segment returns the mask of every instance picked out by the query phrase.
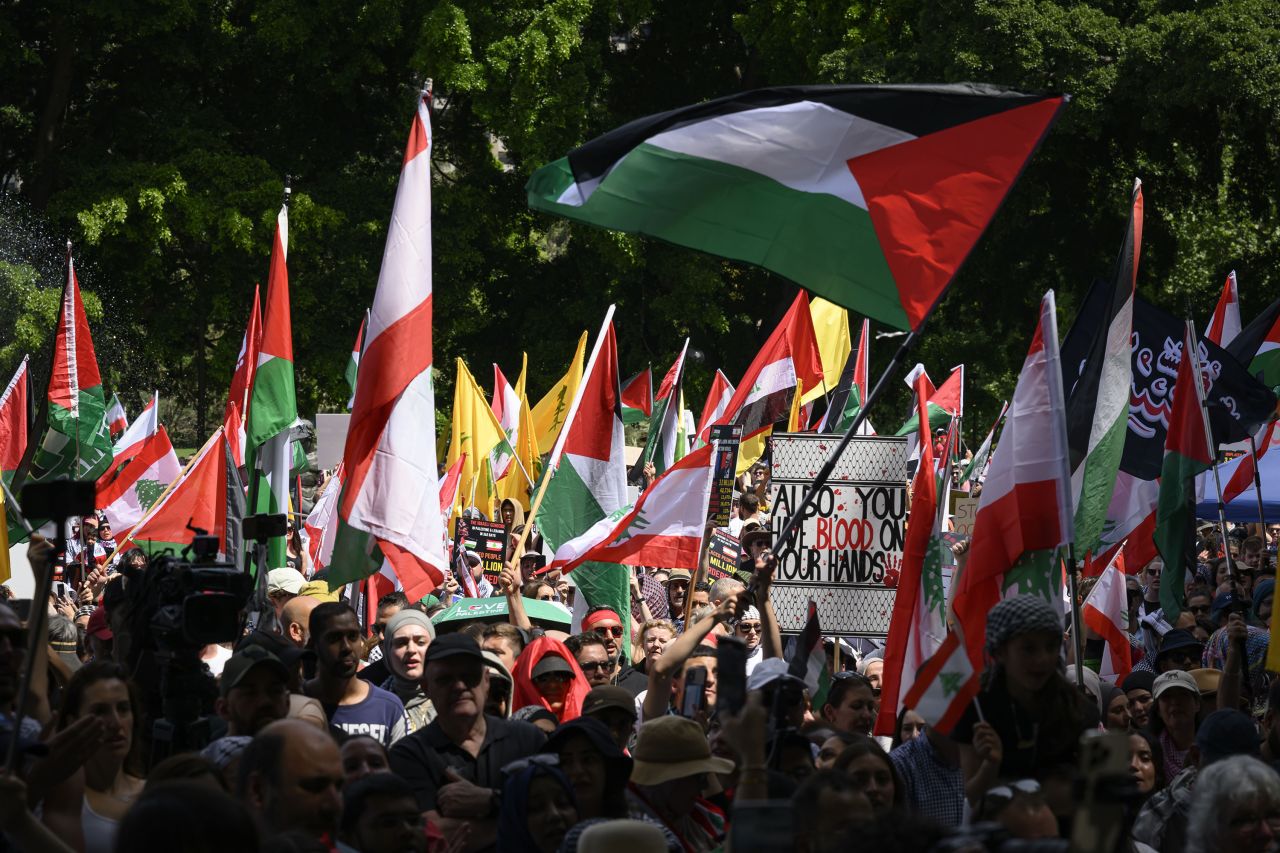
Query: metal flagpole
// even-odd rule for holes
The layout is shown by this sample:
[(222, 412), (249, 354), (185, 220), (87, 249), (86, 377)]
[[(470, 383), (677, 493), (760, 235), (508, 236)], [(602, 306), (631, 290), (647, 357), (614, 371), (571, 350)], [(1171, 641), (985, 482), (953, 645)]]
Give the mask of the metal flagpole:
[(1259, 524), (1263, 529), (1264, 537), (1266, 524), (1264, 508), (1261, 488), (1257, 449), (1255, 436), (1251, 433), (1249, 438), (1253, 465), (1253, 478), (1257, 503)]

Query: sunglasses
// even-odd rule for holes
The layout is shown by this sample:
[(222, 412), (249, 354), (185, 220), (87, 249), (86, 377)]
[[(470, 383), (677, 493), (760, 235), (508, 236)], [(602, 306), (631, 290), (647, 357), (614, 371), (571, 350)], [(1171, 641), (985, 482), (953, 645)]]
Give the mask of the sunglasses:
[(1009, 804), (1019, 794), (1030, 796), (1039, 794), (1041, 790), (1040, 784), (1033, 779), (1022, 779), (989, 789), (983, 797), (983, 811), (987, 817), (994, 817), (996, 812)]
[(1195, 606), (1189, 606), (1188, 610), (1194, 614), (1201, 615), (1207, 615), (1210, 611), (1210, 605), (1199, 605)]
[(535, 684), (555, 681), (566, 682), (572, 680), (572, 674), (564, 672), (550, 672), (534, 677), (532, 680)]
[(603, 626), (593, 629), (597, 634), (608, 635), (614, 638), (621, 638), (623, 635), (623, 628), (619, 625), (613, 626)]
[(739, 622), (737, 625), (737, 630), (742, 633), (750, 633), (759, 634), (762, 630), (762, 625), (758, 622), (751, 623), (743, 622)]
[(607, 671), (610, 667), (609, 662), (588, 662), (578, 664), (585, 674), (599, 671)]

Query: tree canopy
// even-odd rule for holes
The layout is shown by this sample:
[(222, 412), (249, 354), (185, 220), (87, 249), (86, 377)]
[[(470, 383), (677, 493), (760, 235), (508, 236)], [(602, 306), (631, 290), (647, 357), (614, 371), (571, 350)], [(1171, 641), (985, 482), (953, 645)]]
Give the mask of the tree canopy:
[[(0, 19), (0, 214), (20, 206), (52, 238), (1, 248), (0, 373), (31, 349), (38, 378), (55, 303), (35, 283), (56, 287), (63, 239), (75, 242), (82, 286), (102, 300), (94, 329), (104, 378), (115, 390), (145, 395), (155, 386), (186, 413), (177, 440), (194, 443), (218, 421), (255, 282), (265, 281), (271, 232), (286, 173), (294, 182), (289, 260), (300, 412), (340, 408), (346, 397), (342, 368), (374, 286), (414, 97), (427, 77), (435, 81), (435, 364), (463, 357), (488, 388), (488, 361), (514, 376), (527, 349), (535, 399), (563, 371), (580, 331), (597, 327), (605, 305), (615, 301), (622, 370), (666, 369), (686, 335), (705, 357), (689, 366), (688, 400), (695, 409), (716, 366), (735, 382), (794, 294), (795, 286), (761, 271), (660, 243), (556, 221), (526, 209), (523, 186), (532, 171), (591, 137), (639, 116), (744, 89), (799, 83), (973, 81), (1072, 94), (1069, 106), (962, 271), (913, 355), (938, 375), (967, 362), (971, 430), (984, 429), (1012, 389), (1044, 288), (1058, 291), (1064, 331), (1092, 279), (1109, 275), (1121, 240), (1132, 179), (1144, 179), (1147, 217), (1138, 288), (1168, 309), (1205, 318), (1229, 269), (1238, 269), (1246, 319), (1280, 293), (1277, 120), (1280, 97), (1280, 13), (1266, 0), (1190, 3), (1185, 0), (757, 0), (517, 0), (496, 4), (471, 0), (146, 0), (9, 4)], [(907, 388), (897, 380), (873, 420), (898, 422)], [(872, 343), (872, 372), (885, 366), (897, 341)], [(451, 398), (451, 368), (436, 385), (442, 409)]]

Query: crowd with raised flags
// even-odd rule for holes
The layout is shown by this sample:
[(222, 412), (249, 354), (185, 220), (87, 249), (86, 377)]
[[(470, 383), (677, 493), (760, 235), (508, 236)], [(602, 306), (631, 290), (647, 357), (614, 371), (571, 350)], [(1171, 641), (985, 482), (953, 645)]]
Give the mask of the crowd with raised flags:
[[(432, 234), (432, 94), (424, 90), (413, 112), (379, 273), (345, 368), (347, 429), (340, 461), (315, 472), (297, 402), (290, 286), (289, 181), (274, 223), (265, 291), (254, 288), (221, 422), (186, 459), (173, 447), (156, 390), (130, 421), (130, 388), (106, 396), (70, 246), (44, 395), (23, 358), (0, 396), (1, 546), (25, 540), (39, 600), (0, 603), (0, 730), (10, 758), (0, 782), (0, 845), (30, 851), (663, 851), (1278, 851), (1280, 835), (1280, 650), (1271, 620), (1280, 529), (1280, 455), (1273, 455), (1280, 367), (1280, 300), (1245, 325), (1235, 270), (1202, 329), (1139, 296), (1144, 189), (1134, 182), (1117, 264), (1064, 316), (1051, 289), (1026, 319), (1024, 360), (994, 422), (966, 420), (966, 365), (907, 363), (910, 348), (1068, 99), (976, 85), (786, 87), (745, 93), (640, 119), (585, 144), (533, 174), (526, 189), (533, 210), (758, 265), (793, 282), (741, 376), (714, 369), (705, 398), (690, 380), (691, 338), (659, 364), (622, 365), (620, 343), (638, 331), (607, 304), (551, 388), (537, 389), (518, 345), (489, 374), (454, 358), (451, 406), (438, 414)], [(879, 485), (902, 497), (903, 536), (875, 578), (813, 577), (824, 557), (800, 532), (837, 469), (872, 447), (896, 455), (907, 475)], [(822, 451), (795, 497), (783, 497), (780, 444), (808, 435)], [(93, 504), (68, 513), (38, 496), (71, 501), (67, 480), (91, 485)], [(896, 415), (878, 396), (905, 376), (912, 405)], [(895, 352), (872, 353), (873, 324), (906, 335)]]

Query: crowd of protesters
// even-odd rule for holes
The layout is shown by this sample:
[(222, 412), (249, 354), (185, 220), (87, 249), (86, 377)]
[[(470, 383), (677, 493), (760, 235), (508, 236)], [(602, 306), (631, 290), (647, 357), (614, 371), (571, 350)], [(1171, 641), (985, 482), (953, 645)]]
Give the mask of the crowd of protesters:
[[(64, 560), (40, 539), (29, 554), (34, 572), (74, 580), (49, 600), (48, 643), (35, 650), (29, 700), (17, 709), (31, 603), (0, 604), (0, 689), (6, 744), (17, 727), (16, 773), (0, 777), (0, 829), (7, 849), (39, 851), (423, 851), (998, 850), (1007, 840), (1078, 841), (1081, 823), (1112, 829), (1124, 851), (1276, 851), (1280, 821), (1280, 686), (1265, 671), (1274, 584), (1275, 532), (1221, 540), (1204, 530), (1199, 567), (1188, 579), (1185, 610), (1170, 621), (1160, 609), (1158, 561), (1128, 577), (1132, 671), (1120, 679), (1106, 669), (1101, 638), (1089, 633), (1077, 645), (1061, 604), (1025, 594), (1004, 599), (988, 615), (980, 693), (959, 718), (940, 728), (907, 707), (891, 733), (878, 732), (884, 650), (827, 637), (828, 681), (791, 665), (772, 601), (766, 477), (749, 473), (732, 518), (744, 552), (736, 573), (716, 578), (684, 569), (645, 567), (633, 572), (630, 612), (588, 607), (575, 634), (533, 624), (524, 611), (526, 598), (572, 605), (570, 580), (539, 573), (539, 554), (511, 560), (487, 586), (508, 602), (506, 621), (438, 624), (433, 619), (461, 592), (455, 578), (420, 602), (395, 592), (377, 601), (372, 623), (298, 561), (269, 572), (267, 618), (235, 642), (198, 649), (207, 718), (189, 748), (167, 748), (161, 658), (145, 648), (124, 588), (151, 568), (141, 551), (114, 556), (109, 533), (87, 516)], [(1091, 736), (1110, 732), (1112, 776), (1086, 784), (1081, 758)], [(745, 683), (746, 707), (728, 712), (717, 701), (717, 686)], [(721, 647), (741, 640), (747, 664), (741, 673), (721, 672)], [(1081, 647), (1084, 666), (1066, 665)]]

